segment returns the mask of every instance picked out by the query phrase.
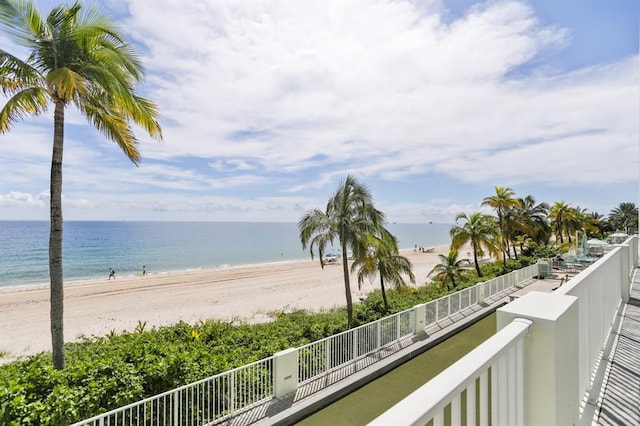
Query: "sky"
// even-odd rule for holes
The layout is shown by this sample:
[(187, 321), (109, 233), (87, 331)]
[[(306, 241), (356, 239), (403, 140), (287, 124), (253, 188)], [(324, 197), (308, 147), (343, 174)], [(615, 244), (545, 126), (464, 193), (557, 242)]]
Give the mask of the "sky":
[[(142, 163), (136, 168), (117, 147), (89, 125), (73, 106), (67, 107), (63, 175), (63, 215), (66, 220), (236, 221), (297, 222), (309, 209), (322, 208), (348, 173), (370, 188), (376, 207), (385, 213), (388, 220), (401, 223), (453, 223), (456, 214), (487, 210), (480, 203), (499, 186), (512, 188), (517, 198), (532, 195), (538, 203), (563, 201), (575, 207), (606, 215), (622, 202), (638, 202), (640, 122), (639, 3), (634, 0), (541, 0), (519, 1), (419, 0), (204, 0), (184, 2), (173, 0), (108, 0), (99, 3), (141, 55), (147, 73), (136, 92), (158, 103), (164, 140), (159, 143), (138, 130)], [(18, 121), (8, 133), (0, 134), (0, 220), (48, 220), (49, 181), (53, 127), (53, 107), (47, 114)], [(25, 59), (27, 52), (0, 33), (0, 48)], [(44, 15), (60, 1), (35, 1)], [(0, 92), (0, 108), (8, 101)]]

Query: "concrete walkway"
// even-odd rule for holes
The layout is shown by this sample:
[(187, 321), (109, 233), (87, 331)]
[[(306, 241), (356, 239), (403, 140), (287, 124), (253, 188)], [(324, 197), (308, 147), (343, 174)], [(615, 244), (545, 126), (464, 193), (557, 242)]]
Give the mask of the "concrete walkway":
[(597, 424), (606, 425), (640, 425), (640, 274), (640, 270), (636, 269), (629, 302), (624, 309), (622, 320), (616, 338), (613, 355), (610, 360), (608, 379), (606, 383), (599, 418)]

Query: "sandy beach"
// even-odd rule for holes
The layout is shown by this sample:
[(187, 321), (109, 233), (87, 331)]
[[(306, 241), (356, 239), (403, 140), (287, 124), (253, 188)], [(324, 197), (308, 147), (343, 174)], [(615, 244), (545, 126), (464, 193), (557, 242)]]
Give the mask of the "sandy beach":
[[(277, 311), (289, 312), (297, 309), (318, 310), (345, 305), (344, 283), (341, 264), (326, 265), (323, 270), (317, 259), (313, 261), (287, 262), (225, 268), (194, 272), (150, 274), (145, 277), (118, 277), (114, 280), (105, 279), (65, 283), (65, 310), (64, 315), (65, 341), (73, 341), (82, 336), (102, 336), (112, 331), (133, 330), (139, 322), (146, 322), (146, 328), (172, 324), (182, 321), (194, 323), (202, 319), (212, 319), (254, 322), (270, 320)], [(50, 349), (49, 294), (48, 285), (0, 288), (0, 353), (7, 354), (0, 362)], [(413, 262), (417, 285), (422, 285), (428, 280), (427, 275), (439, 261), (437, 255), (448, 252), (448, 246), (440, 246), (429, 254), (409, 250), (401, 252)], [(366, 282), (359, 291), (356, 279), (352, 274), (351, 285), (354, 301), (380, 286), (378, 281)]]

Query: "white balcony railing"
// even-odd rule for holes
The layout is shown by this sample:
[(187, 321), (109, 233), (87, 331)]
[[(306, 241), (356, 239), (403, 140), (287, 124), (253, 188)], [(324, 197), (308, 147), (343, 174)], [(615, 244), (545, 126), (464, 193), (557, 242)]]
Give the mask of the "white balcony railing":
[(531, 321), (523, 319), (516, 319), (502, 330), (421, 387), (370, 424), (375, 426), (392, 425), (424, 425), (433, 420), (433, 426), (442, 426), (445, 422), (445, 410), (449, 412), (450, 420), (448, 424), (457, 425), (462, 424), (462, 419), (466, 420), (465, 424), (476, 425), (477, 419), (481, 425), (488, 425), (491, 416), (491, 424), (522, 424), (523, 410), (522, 392), (523, 376), (523, 340), (531, 325)]
[[(599, 361), (623, 304), (628, 302), (632, 273), (638, 265), (638, 236), (633, 236), (552, 293), (532, 292), (497, 310), (498, 333), (466, 356), (373, 421), (372, 425), (400, 424), (404, 425), (423, 424), (433, 420), (433, 426), (443, 424), (446, 407), (452, 424), (476, 424), (476, 412), (480, 415), (480, 424), (488, 424), (487, 420), (491, 417), (491, 424), (588, 424), (591, 420), (590, 413), (585, 412), (585, 401), (594, 401), (594, 381), (602, 375)], [(491, 395), (491, 405), (487, 404), (487, 394)], [(488, 385), (486, 376), (490, 374), (491, 379)]]

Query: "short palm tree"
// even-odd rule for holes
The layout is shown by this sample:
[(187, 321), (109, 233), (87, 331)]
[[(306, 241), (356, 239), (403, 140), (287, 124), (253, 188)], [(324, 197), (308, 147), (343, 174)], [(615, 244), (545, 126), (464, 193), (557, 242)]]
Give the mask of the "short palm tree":
[(364, 255), (356, 257), (351, 267), (352, 272), (357, 271), (358, 283), (359, 289), (366, 278), (372, 278), (379, 274), (381, 289), (385, 310), (389, 311), (389, 304), (387, 298), (385, 287), (385, 281), (392, 284), (396, 290), (404, 290), (407, 286), (403, 276), (407, 276), (411, 283), (415, 285), (415, 277), (412, 271), (412, 264), (409, 259), (399, 254), (397, 243), (397, 239), (385, 229), (383, 228), (380, 236), (370, 236), (368, 240), (367, 252)]
[(444, 284), (447, 288), (454, 289), (457, 287), (456, 281), (467, 268), (471, 266), (469, 259), (458, 259), (458, 250), (451, 249), (447, 255), (439, 254), (440, 263), (438, 264), (429, 272), (428, 277), (434, 277)]
[(614, 229), (619, 229), (624, 231), (625, 233), (630, 234), (634, 232), (638, 227), (638, 209), (634, 203), (623, 202), (617, 207), (612, 210), (609, 216), (609, 220)]
[[(492, 256), (498, 257), (502, 251), (499, 234), (495, 220), (492, 216), (483, 214), (477, 212), (470, 215), (461, 212), (456, 218), (456, 223), (449, 232), (452, 238), (451, 249), (457, 251), (465, 244), (470, 243), (472, 247), (475, 268), (478, 276), (483, 277), (479, 266), (478, 255), (484, 254), (485, 250)], [(463, 221), (462, 225), (458, 225), (459, 221)]]
[(531, 237), (537, 243), (542, 243), (544, 239), (544, 236), (548, 234), (549, 226), (547, 222), (547, 212), (549, 208), (548, 204), (544, 202), (536, 204), (535, 198), (532, 195), (528, 195), (524, 198), (519, 199), (520, 206), (518, 210), (521, 220), (525, 226), (521, 231)]
[(49, 259), (51, 302), (51, 329), (54, 368), (61, 369), (65, 368), (63, 323), (63, 265), (62, 254), (63, 224), (61, 198), (65, 108), (73, 103), (87, 120), (108, 138), (118, 144), (128, 158), (135, 164), (139, 163), (138, 141), (132, 129), (132, 123), (137, 124), (159, 141), (162, 137), (156, 107), (152, 102), (135, 94), (135, 85), (143, 76), (142, 66), (131, 45), (126, 43), (113, 23), (96, 9), (85, 10), (78, 1), (71, 6), (56, 6), (44, 20), (33, 2), (28, 0), (0, 0), (0, 26), (4, 34), (30, 51), (25, 60), (0, 49), (0, 83), (3, 93), (10, 97), (0, 112), (0, 133), (7, 132), (14, 123), (28, 115), (39, 115), (45, 113), (51, 104), (54, 109), (53, 121), (54, 125), (50, 188), (50, 220)]
[(341, 182), (333, 195), (328, 201), (324, 211), (316, 209), (304, 215), (298, 223), (298, 227), (303, 248), (309, 246), (311, 257), (314, 257), (314, 248), (317, 247), (322, 265), (322, 259), (326, 247), (337, 239), (341, 249), (348, 322), (350, 328), (353, 324), (353, 307), (349, 276), (349, 270), (347, 258), (347, 250), (352, 249), (355, 258), (362, 256), (366, 252), (368, 237), (379, 233), (385, 221), (384, 214), (374, 207), (371, 194), (366, 185), (361, 184), (353, 177), (349, 175)]

